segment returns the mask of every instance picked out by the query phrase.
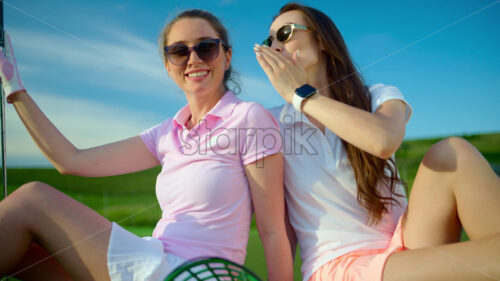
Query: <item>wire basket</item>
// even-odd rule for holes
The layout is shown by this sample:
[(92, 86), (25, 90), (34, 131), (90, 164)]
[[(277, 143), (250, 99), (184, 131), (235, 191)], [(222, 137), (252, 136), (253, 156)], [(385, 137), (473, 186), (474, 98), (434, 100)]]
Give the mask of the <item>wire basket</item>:
[(262, 281), (260, 278), (248, 269), (243, 266), (227, 260), (225, 259), (214, 257), (203, 257), (189, 260), (179, 266), (170, 274), (167, 277), (164, 281)]

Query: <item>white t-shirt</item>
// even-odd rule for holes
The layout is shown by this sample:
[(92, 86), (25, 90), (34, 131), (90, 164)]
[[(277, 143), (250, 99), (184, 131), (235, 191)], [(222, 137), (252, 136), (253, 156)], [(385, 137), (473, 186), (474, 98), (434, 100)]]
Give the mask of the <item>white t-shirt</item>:
[[(284, 181), (286, 188), (285, 194), (290, 221), (295, 231), (300, 248), (303, 280), (307, 281), (315, 271), (328, 262), (350, 251), (361, 249), (370, 249), (385, 248), (389, 243), (399, 218), (405, 211), (407, 203), (405, 198), (395, 197), (402, 205), (390, 207), (388, 213), (382, 217), (381, 222), (374, 226), (367, 225), (368, 211), (357, 202), (357, 185), (344, 148), (339, 137), (325, 127), (325, 135), (304, 115), (294, 110), (293, 104), (287, 104), (269, 109), (278, 121), (283, 139), (283, 152), (285, 159), (285, 176)], [(375, 112), (378, 107), (386, 101), (395, 99), (404, 101), (407, 108), (406, 121), (410, 118), (412, 110), (401, 93), (396, 87), (377, 84), (369, 88), (372, 99), (372, 111)], [(404, 195), (404, 190), (401, 186), (397, 186), (395, 192)]]

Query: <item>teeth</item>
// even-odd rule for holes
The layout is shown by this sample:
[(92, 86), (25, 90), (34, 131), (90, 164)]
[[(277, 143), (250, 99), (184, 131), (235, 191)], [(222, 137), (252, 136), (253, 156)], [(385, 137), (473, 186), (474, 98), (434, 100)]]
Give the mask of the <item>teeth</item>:
[(196, 72), (188, 74), (189, 77), (197, 77), (206, 75), (209, 72), (207, 71), (204, 71), (200, 72)]

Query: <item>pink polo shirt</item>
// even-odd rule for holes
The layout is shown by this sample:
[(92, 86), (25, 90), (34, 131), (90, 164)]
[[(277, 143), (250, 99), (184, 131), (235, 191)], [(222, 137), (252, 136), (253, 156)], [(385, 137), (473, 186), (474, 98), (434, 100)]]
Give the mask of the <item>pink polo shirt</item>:
[(228, 91), (206, 115), (203, 121), (189, 131), (185, 125), (191, 113), (188, 105), (182, 108), (173, 118), (169, 118), (162, 123), (141, 133), (142, 139), (152, 154), (161, 162), (162, 168), (156, 183), (156, 193), (162, 212), (162, 217), (157, 224), (152, 236), (158, 238), (163, 242), (165, 251), (187, 259), (203, 256), (219, 256), (241, 264), (244, 262), (252, 212), (251, 196), (244, 166), (266, 156), (281, 152), (281, 139), (277, 122), (271, 114), (259, 104), (238, 99), (232, 91)]

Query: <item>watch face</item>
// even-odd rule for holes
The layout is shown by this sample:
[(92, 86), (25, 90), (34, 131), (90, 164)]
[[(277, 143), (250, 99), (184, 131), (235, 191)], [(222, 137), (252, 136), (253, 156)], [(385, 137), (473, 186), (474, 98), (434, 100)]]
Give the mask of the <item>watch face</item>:
[(303, 98), (306, 98), (311, 96), (316, 93), (316, 89), (313, 87), (307, 84), (305, 84), (295, 90), (296, 94)]

